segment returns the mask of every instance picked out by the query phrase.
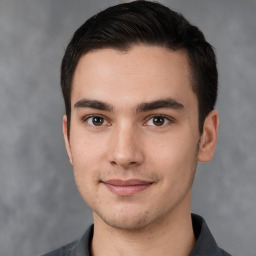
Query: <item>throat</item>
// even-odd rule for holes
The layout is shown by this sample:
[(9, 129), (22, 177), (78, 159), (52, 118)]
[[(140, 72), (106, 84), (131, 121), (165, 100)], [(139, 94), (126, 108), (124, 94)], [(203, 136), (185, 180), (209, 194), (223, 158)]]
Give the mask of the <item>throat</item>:
[[(196, 241), (193, 230), (191, 216), (186, 221), (177, 219), (172, 222), (165, 222), (165, 225), (159, 225), (137, 230), (123, 230), (110, 227), (105, 224), (101, 223), (103, 226), (96, 222), (94, 225), (94, 235), (92, 240), (91, 249), (92, 256), (116, 256), (125, 255), (141, 256), (148, 255), (146, 256), (165, 255), (186, 256), (190, 254), (194, 246)], [(106, 228), (103, 228), (104, 224)]]

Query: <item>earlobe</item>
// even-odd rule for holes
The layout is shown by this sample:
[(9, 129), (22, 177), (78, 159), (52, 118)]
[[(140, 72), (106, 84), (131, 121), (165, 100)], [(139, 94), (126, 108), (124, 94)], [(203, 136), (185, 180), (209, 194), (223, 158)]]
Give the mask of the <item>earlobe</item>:
[(212, 110), (208, 115), (205, 120), (203, 130), (203, 132), (201, 136), (200, 141), (198, 156), (198, 161), (202, 162), (206, 162), (211, 161), (214, 155), (215, 147), (216, 147), (218, 134), (219, 120), (218, 112), (216, 110)]
[(65, 114), (63, 117), (62, 127), (63, 125), (63, 133), (65, 144), (66, 151), (67, 153), (71, 164), (73, 164), (72, 160), (72, 156), (71, 151), (69, 138), (68, 133), (67, 121), (67, 117)]

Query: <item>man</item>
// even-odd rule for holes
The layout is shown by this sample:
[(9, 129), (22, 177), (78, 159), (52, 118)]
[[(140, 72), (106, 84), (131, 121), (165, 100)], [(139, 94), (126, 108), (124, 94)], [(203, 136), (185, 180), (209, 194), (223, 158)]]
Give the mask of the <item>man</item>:
[(158, 3), (143, 1), (136, 1), (111, 7), (89, 19), (77, 30), (68, 46), (62, 62), (61, 73), (61, 83), (66, 109), (66, 114), (63, 119), (63, 130), (67, 152), (74, 171), (75, 180), (79, 191), (83, 199), (92, 208), (94, 224), (85, 233), (81, 239), (45, 255), (87, 256), (144, 255), (173, 255), (177, 256), (194, 255), (220, 256), (229, 254), (218, 247), (205, 222), (200, 216), (191, 214), (190, 206), (192, 185), (198, 161), (206, 162), (212, 159), (217, 140), (218, 122), (218, 114), (214, 108), (217, 96), (217, 73), (215, 55), (211, 46), (205, 39), (201, 31), (190, 23), (179, 14)]

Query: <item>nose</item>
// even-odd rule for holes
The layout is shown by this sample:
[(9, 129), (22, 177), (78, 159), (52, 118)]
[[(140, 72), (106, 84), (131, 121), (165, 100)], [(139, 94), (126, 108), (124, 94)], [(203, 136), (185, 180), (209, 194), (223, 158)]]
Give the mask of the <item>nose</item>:
[(113, 129), (109, 145), (109, 162), (113, 165), (117, 166), (121, 168), (126, 169), (140, 165), (144, 159), (143, 149), (140, 138), (139, 132), (134, 128), (130, 126), (126, 125), (120, 126)]

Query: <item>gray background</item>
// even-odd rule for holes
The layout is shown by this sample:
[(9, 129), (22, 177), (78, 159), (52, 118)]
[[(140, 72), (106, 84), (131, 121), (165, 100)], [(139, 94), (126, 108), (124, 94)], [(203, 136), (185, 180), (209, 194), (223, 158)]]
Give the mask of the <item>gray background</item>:
[[(92, 15), (108, 6), (122, 1), (42, 0), (0, 0), (0, 7), (0, 179), (0, 256), (17, 255), (21, 256), (38, 255), (78, 238), (92, 221), (90, 211), (80, 197), (76, 189), (71, 168), (65, 152), (61, 129), (61, 121), (64, 110), (59, 84), (59, 66), (65, 48), (75, 29)], [(252, 0), (162, 0), (161, 2), (182, 13), (193, 23), (199, 26), (216, 49), (220, 76), (220, 95), (217, 107), (221, 121), (218, 146), (214, 160), (210, 163), (200, 165), (193, 192), (192, 211), (204, 216), (219, 244), (234, 255), (256, 255), (256, 185), (255, 159), (256, 143), (255, 131), (256, 121), (256, 84), (256, 2)]]

